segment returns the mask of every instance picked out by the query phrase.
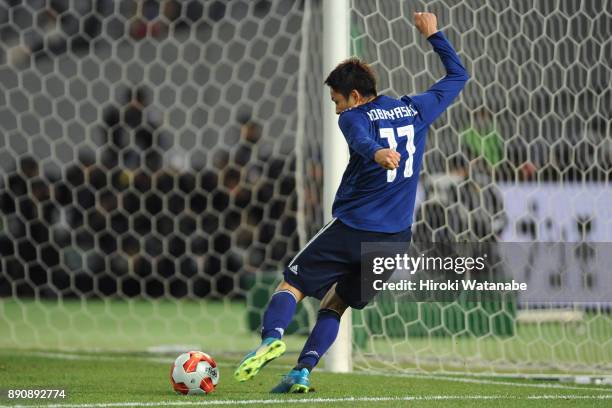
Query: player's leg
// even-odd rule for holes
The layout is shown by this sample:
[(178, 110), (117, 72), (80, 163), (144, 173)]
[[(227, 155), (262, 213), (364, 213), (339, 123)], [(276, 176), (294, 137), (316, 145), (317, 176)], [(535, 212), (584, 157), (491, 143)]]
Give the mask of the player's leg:
[(262, 342), (257, 348), (246, 355), (240, 363), (234, 374), (235, 379), (242, 382), (253, 378), (266, 364), (282, 355), (286, 349), (285, 343), (281, 340), (285, 330), (290, 323), (296, 310), (297, 303), (303, 299), (304, 295), (301, 291), (285, 281), (279, 284), (271, 298), (264, 314), (262, 326)]
[[(339, 328), (340, 318), (348, 307), (355, 309), (363, 309), (374, 297), (377, 292), (372, 290), (372, 279), (387, 281), (391, 275), (393, 271), (389, 270), (380, 275), (368, 274), (362, 274), (361, 267), (362, 261), (372, 254), (362, 252), (362, 243), (367, 242), (393, 243), (406, 243), (410, 241), (410, 230), (392, 234), (362, 231), (351, 228), (343, 224), (339, 223), (329, 236), (330, 239), (323, 243), (325, 250), (321, 258), (331, 258), (336, 261), (332, 263), (321, 262), (318, 266), (326, 267), (326, 274), (334, 273), (335, 282), (322, 298), (321, 306), (316, 323), (299, 357), (297, 364), (271, 392), (278, 393), (300, 393), (312, 391), (309, 379), (309, 374), (336, 339)], [(385, 252), (394, 248), (380, 248)], [(403, 244), (399, 248), (405, 248)], [(370, 264), (366, 261), (365, 265)]]
[(336, 283), (328, 292), (321, 302), (316, 323), (307, 340), (298, 359), (295, 369), (300, 370), (306, 367), (310, 373), (318, 363), (320, 359), (331, 346), (337, 337), (341, 317), (348, 306), (336, 293)]
[(285, 330), (290, 323), (297, 307), (297, 303), (303, 299), (304, 295), (301, 291), (285, 281), (279, 284), (271, 298), (264, 313), (262, 325), (262, 340), (269, 338), (281, 339)]
[(271, 393), (306, 393), (312, 390), (310, 386), (309, 375), (318, 363), (320, 359), (329, 349), (337, 337), (341, 317), (348, 306), (336, 293), (336, 283), (329, 290), (322, 300), (316, 323), (306, 342), (298, 359), (297, 365), (286, 375), (276, 387), (272, 389)]
[(284, 270), (284, 281), (272, 297), (264, 315), (262, 335), (263, 339), (262, 344), (258, 349), (246, 356), (235, 373), (235, 378), (241, 382), (253, 377), (269, 360), (280, 356), (286, 347), (281, 339), (285, 329), (290, 323), (295, 312), (297, 303), (305, 296), (311, 296), (319, 299), (323, 299), (332, 285), (346, 272), (345, 260), (346, 243), (344, 226), (339, 222), (332, 220), (315, 235), (294, 258)]
[(305, 296), (317, 296), (314, 290), (325, 283), (320, 281), (326, 277), (313, 271), (319, 271), (317, 262), (320, 258), (320, 247), (326, 247), (326, 240), (334, 221), (332, 220), (313, 237), (291, 261), (284, 271), (284, 279), (276, 289), (268, 305), (263, 317), (262, 340), (269, 337), (282, 338), (284, 331), (291, 321), (297, 305)]

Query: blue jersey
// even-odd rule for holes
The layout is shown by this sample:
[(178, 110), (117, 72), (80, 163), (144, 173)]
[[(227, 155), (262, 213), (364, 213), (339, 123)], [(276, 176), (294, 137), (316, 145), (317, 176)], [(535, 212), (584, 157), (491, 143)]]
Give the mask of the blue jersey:
[[(347, 110), (340, 114), (339, 125), (349, 146), (350, 159), (335, 198), (332, 210), (332, 215), (353, 228), (369, 231), (393, 233), (408, 229), (412, 223), (418, 180), (425, 147), (428, 128), (437, 117), (441, 115), (457, 96), (468, 80), (468, 75), (454, 49), (442, 33), (438, 32), (428, 38), (435, 51), (440, 57), (448, 74), (422, 94), (396, 99), (381, 95), (370, 102)], [(375, 152), (383, 148), (391, 148), (401, 154), (400, 166), (394, 170), (386, 170), (374, 161)]]

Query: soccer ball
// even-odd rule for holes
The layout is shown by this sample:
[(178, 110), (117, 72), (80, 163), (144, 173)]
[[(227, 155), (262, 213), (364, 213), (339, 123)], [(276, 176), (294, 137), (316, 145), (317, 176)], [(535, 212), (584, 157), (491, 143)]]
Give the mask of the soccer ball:
[(171, 368), (170, 378), (173, 388), (177, 393), (193, 395), (194, 394), (207, 394), (213, 392), (219, 380), (219, 374), (216, 362), (208, 354), (198, 351), (191, 351), (178, 356)]

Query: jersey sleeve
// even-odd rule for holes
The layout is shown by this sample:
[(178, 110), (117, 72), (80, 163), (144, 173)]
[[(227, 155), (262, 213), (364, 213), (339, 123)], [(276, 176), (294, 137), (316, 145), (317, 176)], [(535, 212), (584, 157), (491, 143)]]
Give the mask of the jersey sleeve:
[(365, 115), (356, 111), (350, 110), (342, 113), (339, 118), (339, 126), (350, 148), (365, 158), (370, 160), (374, 160), (375, 151), (382, 149), (383, 147), (377, 143), (370, 131), (370, 122), (365, 116)]
[(429, 36), (428, 40), (432, 45), (434, 50), (439, 56), (447, 72), (446, 76), (437, 82), (429, 89), (425, 92), (421, 94), (413, 96), (405, 96), (401, 98), (408, 106), (411, 102), (416, 108), (424, 122), (428, 125), (437, 119), (459, 94), (465, 85), (469, 78), (467, 71), (460, 61), (459, 57), (454, 49), (441, 31)]

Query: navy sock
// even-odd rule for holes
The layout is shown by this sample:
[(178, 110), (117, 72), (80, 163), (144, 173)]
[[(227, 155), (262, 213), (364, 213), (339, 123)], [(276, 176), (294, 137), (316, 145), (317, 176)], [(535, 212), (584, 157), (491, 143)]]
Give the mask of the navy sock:
[(307, 368), (310, 372), (316, 366), (320, 359), (331, 346), (335, 340), (339, 330), (340, 316), (336, 311), (329, 309), (323, 309), (319, 311), (316, 324), (309, 336), (298, 359), (298, 363), (295, 369)]
[(281, 339), (284, 333), (284, 331), (290, 323), (295, 312), (297, 303), (294, 295), (290, 292), (286, 290), (282, 290), (273, 294), (264, 314), (262, 325), (262, 339), (270, 337)]

